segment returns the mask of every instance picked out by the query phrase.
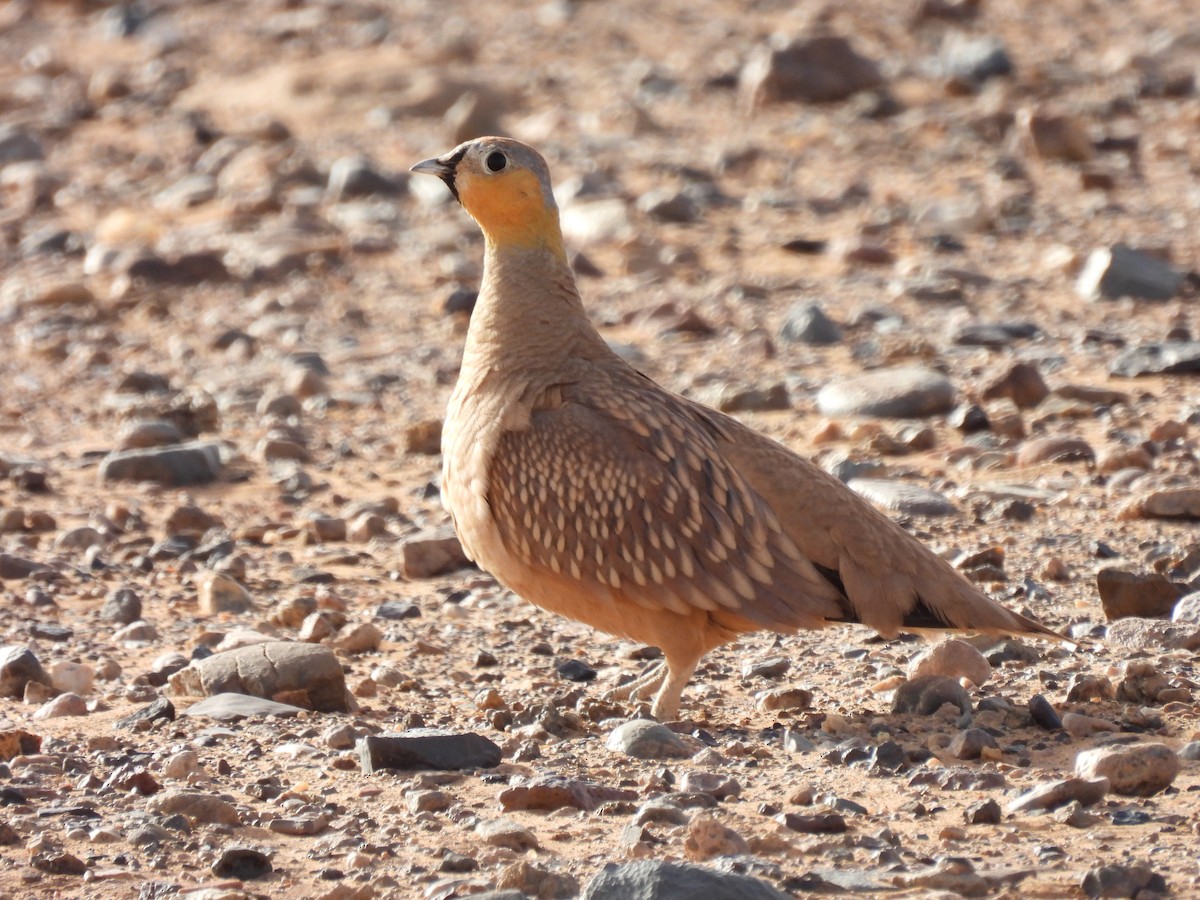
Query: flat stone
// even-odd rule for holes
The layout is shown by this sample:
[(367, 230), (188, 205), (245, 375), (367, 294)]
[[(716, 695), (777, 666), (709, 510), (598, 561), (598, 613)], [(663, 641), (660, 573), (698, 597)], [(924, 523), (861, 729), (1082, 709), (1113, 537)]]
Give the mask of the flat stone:
[(304, 711), (301, 707), (240, 693), (224, 692), (208, 697), (188, 707), (181, 715), (192, 717), (205, 717), (221, 721), (231, 721), (247, 718), (253, 718), (270, 716), (287, 717), (295, 716)]
[(955, 390), (950, 381), (938, 372), (919, 366), (877, 370), (866, 374), (828, 384), (818, 392), (817, 403), (820, 413), (830, 416), (855, 416), (893, 418), (920, 418), (949, 412), (955, 404)]
[(958, 515), (959, 511), (946, 497), (937, 492), (918, 485), (888, 479), (868, 478), (853, 478), (848, 481), (848, 486), (870, 501), (887, 510), (907, 515), (934, 516), (945, 516)]
[(380, 769), (421, 769), (452, 770), (496, 767), (501, 761), (501, 750), (495, 743), (477, 733), (430, 729), (413, 729), (397, 734), (368, 735), (358, 740), (357, 747), (361, 768), (364, 774), (371, 774)]
[(1123, 297), (1156, 300), (1168, 300), (1178, 293), (1184, 282), (1184, 275), (1163, 261), (1122, 244), (1116, 244), (1111, 247), (1094, 250), (1089, 256), (1076, 281), (1075, 290), (1083, 299), (1092, 301), (1117, 299)]
[(1077, 802), (1082, 806), (1089, 806), (1101, 801), (1110, 789), (1110, 782), (1105, 778), (1091, 780), (1079, 778), (1072, 778), (1047, 783), (1036, 787), (1019, 796), (1009, 803), (1008, 808), (1009, 813), (1056, 809), (1071, 802)]
[(478, 839), (486, 846), (505, 848), (519, 853), (539, 849), (539, 844), (535, 835), (527, 828), (507, 819), (481, 820), (476, 826), (475, 833)]
[(1124, 746), (1096, 748), (1082, 752), (1076, 756), (1075, 772), (1078, 776), (1089, 779), (1104, 778), (1109, 780), (1112, 792), (1126, 796), (1148, 797), (1160, 792), (1170, 786), (1180, 771), (1181, 763), (1176, 753), (1163, 743), (1147, 743)]
[(566, 778), (558, 776), (543, 776), (522, 781), (500, 792), (499, 799), (502, 809), (506, 812), (517, 810), (537, 810), (550, 811), (563, 808), (571, 808), (589, 811), (596, 809), (601, 803), (613, 801), (634, 801), (639, 797), (635, 791), (606, 787), (577, 779)]
[(345, 682), (342, 667), (332, 649), (311, 644), (281, 641), (270, 641), (217, 654), (196, 662), (171, 676), (169, 682), (171, 691), (178, 696), (209, 696), (226, 692), (240, 693), (299, 704), (318, 711), (343, 712), (347, 710)]
[(696, 752), (676, 734), (664, 725), (645, 719), (636, 719), (624, 723), (613, 730), (606, 743), (607, 749), (638, 759), (682, 759), (692, 757)]
[(1108, 621), (1131, 617), (1146, 618), (1165, 618), (1171, 615), (1179, 598), (1187, 594), (1187, 587), (1176, 583), (1157, 573), (1142, 573), (1125, 571), (1113, 568), (1104, 568), (1097, 573), (1096, 582), (1103, 610)]
[(766, 883), (751, 876), (718, 870), (702, 866), (651, 860), (641, 860), (632, 862), (607, 864), (585, 888), (581, 900), (682, 900), (688, 898), (707, 900), (787, 900), (788, 896)]
[(1126, 349), (1117, 355), (1109, 366), (1109, 374), (1119, 377), (1137, 377), (1168, 374), (1200, 374), (1200, 341), (1176, 341), (1172, 342), (1144, 344)]
[(115, 724), (117, 728), (126, 729), (136, 729), (143, 722), (153, 722), (157, 720), (173, 721), (176, 717), (176, 710), (171, 701), (165, 698), (160, 698), (155, 700), (148, 705), (132, 713), (117, 720)]
[(168, 447), (131, 450), (112, 453), (105, 457), (100, 466), (100, 477), (102, 481), (152, 482), (166, 486), (185, 486), (211, 483), (219, 477), (223, 467), (220, 443), (197, 441)]

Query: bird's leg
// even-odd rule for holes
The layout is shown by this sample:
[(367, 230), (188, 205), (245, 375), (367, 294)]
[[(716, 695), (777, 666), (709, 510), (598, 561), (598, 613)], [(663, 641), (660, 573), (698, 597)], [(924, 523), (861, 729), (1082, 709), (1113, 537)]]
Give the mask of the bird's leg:
[(605, 700), (623, 702), (631, 700), (644, 699), (654, 694), (667, 679), (668, 669), (666, 660), (659, 662), (635, 679), (608, 691), (604, 695)]
[(699, 656), (682, 664), (678, 660), (672, 661), (669, 656), (663, 668), (665, 676), (652, 704), (651, 715), (660, 722), (676, 721), (678, 717), (678, 710), (682, 691), (690, 679), (699, 661)]

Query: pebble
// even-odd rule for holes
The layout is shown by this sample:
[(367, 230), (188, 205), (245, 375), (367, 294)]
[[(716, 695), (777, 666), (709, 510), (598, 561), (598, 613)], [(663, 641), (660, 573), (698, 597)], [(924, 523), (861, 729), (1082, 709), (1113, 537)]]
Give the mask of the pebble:
[(456, 535), (449, 528), (435, 531), (426, 532), (407, 539), (400, 546), (402, 570), (406, 578), (413, 579), (430, 578), (472, 565)]
[(989, 799), (972, 805), (964, 811), (964, 817), (967, 823), (972, 825), (999, 824), (1002, 820), (1002, 809), (995, 799)]
[(1113, 792), (1126, 796), (1148, 797), (1163, 791), (1173, 783), (1181, 768), (1178, 755), (1163, 743), (1145, 743), (1128, 746), (1101, 747), (1081, 752), (1076, 756), (1075, 771), (1077, 776), (1088, 779), (1107, 778)]
[(102, 459), (99, 475), (103, 481), (149, 482), (174, 487), (206, 484), (215, 481), (223, 470), (221, 447), (219, 443), (198, 441), (164, 448), (152, 448), (114, 452)]
[(950, 755), (957, 759), (964, 760), (976, 760), (984, 756), (986, 749), (999, 751), (999, 746), (994, 737), (985, 730), (978, 728), (971, 728), (962, 731), (955, 735), (948, 748)]
[(748, 411), (775, 411), (791, 409), (791, 402), (786, 385), (782, 381), (768, 386), (740, 389), (730, 385), (719, 392), (715, 404), (720, 411), (729, 413)]
[(607, 749), (638, 759), (681, 759), (693, 757), (695, 751), (676, 734), (664, 725), (645, 719), (636, 719), (624, 723), (613, 730), (606, 743)]
[(273, 867), (267, 854), (257, 849), (236, 846), (225, 848), (211, 866), (212, 873), (219, 878), (228, 878), (243, 881), (260, 878), (272, 872)]
[(199, 754), (194, 750), (180, 750), (173, 754), (164, 762), (162, 772), (165, 777), (180, 781), (185, 780), (194, 773), (200, 770)]
[(861, 91), (875, 88), (883, 85), (883, 76), (875, 62), (855, 51), (846, 38), (830, 34), (784, 42), (775, 41), (753, 49), (739, 76), (739, 87), (746, 105), (751, 109), (782, 102), (828, 103), (845, 99)]
[(217, 615), (223, 613), (243, 613), (253, 608), (253, 601), (248, 591), (235, 579), (221, 572), (209, 571), (197, 576), (197, 593), (199, 612), (203, 615)]
[(1053, 114), (1040, 109), (1024, 108), (1016, 111), (1015, 122), (1020, 142), (1027, 153), (1044, 160), (1060, 160), (1068, 162), (1089, 162), (1095, 153), (1086, 122), (1078, 116)]
[(937, 517), (958, 515), (959, 511), (944, 495), (922, 486), (887, 479), (854, 477), (847, 482), (848, 486), (870, 501), (887, 510), (901, 514)]
[(74, 693), (63, 693), (47, 702), (33, 713), (31, 717), (34, 720), (43, 720), (62, 717), (87, 715), (88, 711), (86, 700)]
[(985, 383), (982, 388), (982, 398), (986, 400), (1009, 399), (1020, 409), (1035, 408), (1050, 395), (1050, 390), (1036, 366), (1025, 362), (1016, 362), (1002, 373)]
[(877, 370), (866, 374), (828, 383), (818, 392), (817, 403), (820, 413), (829, 416), (854, 416), (896, 418), (922, 418), (948, 412), (953, 409), (955, 401), (955, 388), (945, 376), (933, 370), (919, 367), (902, 367)]
[(234, 826), (240, 824), (241, 817), (233, 804), (212, 794), (188, 789), (168, 789), (158, 793), (149, 800), (146, 807), (148, 811), (162, 816), (181, 815), (194, 824), (205, 824)]
[(839, 343), (843, 340), (840, 328), (828, 317), (819, 304), (811, 302), (795, 304), (789, 311), (779, 334), (781, 340), (790, 343), (797, 343), (812, 346), (825, 346)]
[(421, 769), (454, 770), (496, 767), (501, 761), (501, 750), (497, 745), (481, 735), (470, 732), (456, 732), (442, 729), (414, 728), (400, 733), (369, 735), (360, 738), (356, 744), (362, 772), (368, 775), (379, 769)]
[(1200, 740), (1193, 740), (1183, 746), (1179, 752), (1179, 758), (1184, 761), (1195, 762), (1200, 761)]
[(483, 845), (508, 849), (518, 853), (539, 849), (539, 842), (531, 830), (510, 820), (502, 819), (481, 820), (475, 827), (475, 834)]
[(1011, 813), (1041, 810), (1053, 810), (1072, 802), (1076, 802), (1085, 807), (1097, 803), (1105, 797), (1110, 788), (1110, 782), (1105, 778), (1091, 780), (1079, 778), (1072, 778), (1042, 784), (1022, 794), (1009, 803), (1007, 811)]
[(631, 900), (635, 898), (712, 898), (716, 900), (787, 900), (788, 896), (764, 882), (749, 875), (694, 865), (654, 860), (639, 860), (605, 865), (585, 888), (581, 900)]
[(170, 690), (177, 696), (209, 696), (225, 692), (241, 693), (279, 700), (286, 699), (319, 711), (344, 712), (347, 708), (345, 678), (341, 665), (331, 649), (310, 644), (281, 641), (270, 641), (214, 655), (199, 661), (169, 677)]
[(810, 707), (813, 697), (812, 692), (805, 689), (780, 687), (762, 691), (755, 695), (755, 706), (761, 712), (771, 712), (789, 710), (802, 710)]
[(1184, 486), (1149, 489), (1143, 488), (1140, 481), (1138, 485), (1140, 490), (1119, 507), (1117, 518), (1122, 520), (1137, 519), (1173, 519), (1200, 520), (1200, 486)]
[(1090, 301), (1118, 299), (1122, 297), (1155, 300), (1168, 300), (1178, 293), (1184, 282), (1184, 275), (1155, 257), (1118, 243), (1110, 247), (1097, 249), (1090, 254), (1077, 279), (1075, 288), (1080, 297)]
[(99, 612), (100, 619), (104, 621), (127, 625), (139, 620), (142, 615), (142, 604), (139, 596), (131, 587), (118, 587), (109, 594)]
[(1171, 615), (1177, 602), (1186, 592), (1186, 587), (1177, 584), (1161, 574), (1132, 572), (1109, 567), (1101, 569), (1096, 575), (1096, 584), (1105, 617), (1110, 622), (1128, 617), (1147, 618), (1165, 618)]
[(1028, 702), (1029, 711), (1035, 724), (1047, 731), (1057, 731), (1063, 729), (1063, 721), (1051, 703), (1042, 694), (1035, 694)]
[(33, 682), (49, 686), (52, 680), (31, 648), (17, 645), (0, 646), (0, 695), (10, 697), (21, 697), (28, 683)]
[(118, 451), (126, 451), (170, 446), (183, 443), (187, 437), (175, 423), (164, 420), (137, 420), (125, 424), (119, 433), (117, 447)]
[(907, 675), (909, 679), (933, 675), (955, 678), (966, 678), (978, 687), (987, 683), (992, 675), (992, 666), (984, 655), (969, 643), (959, 639), (945, 639), (917, 656), (908, 664)]
[(688, 823), (683, 844), (684, 854), (688, 859), (700, 861), (711, 859), (715, 857), (734, 856), (749, 853), (749, 846), (744, 838), (736, 831), (720, 822), (716, 815), (702, 811), (695, 814)]
[[(511, 895), (511, 900), (519, 900), (523, 897), (570, 898), (578, 897), (580, 889), (579, 881), (571, 873), (551, 871), (522, 860), (505, 867), (496, 879), (498, 890), (496, 900), (510, 900), (498, 895), (507, 893)], [(482, 895), (472, 895), (477, 898)]]
[(370, 161), (362, 157), (340, 157), (331, 165), (326, 188), (326, 196), (335, 203), (354, 198), (377, 196), (393, 196), (403, 193), (407, 188), (408, 176), (397, 176), (383, 173)]
[(925, 716), (933, 715), (946, 703), (958, 708), (961, 713), (971, 713), (971, 703), (965, 690), (957, 680), (942, 675), (925, 675), (907, 681), (896, 690), (891, 708), (893, 714), (910, 713)]

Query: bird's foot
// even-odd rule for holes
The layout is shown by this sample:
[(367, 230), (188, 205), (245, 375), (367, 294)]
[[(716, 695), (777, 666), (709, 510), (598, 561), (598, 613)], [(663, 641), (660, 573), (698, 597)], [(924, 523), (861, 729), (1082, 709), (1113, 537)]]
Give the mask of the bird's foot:
[(668, 672), (666, 662), (663, 660), (635, 679), (610, 690), (603, 695), (603, 699), (612, 702), (626, 702), (632, 700), (642, 700), (647, 699), (656, 694), (666, 680)]

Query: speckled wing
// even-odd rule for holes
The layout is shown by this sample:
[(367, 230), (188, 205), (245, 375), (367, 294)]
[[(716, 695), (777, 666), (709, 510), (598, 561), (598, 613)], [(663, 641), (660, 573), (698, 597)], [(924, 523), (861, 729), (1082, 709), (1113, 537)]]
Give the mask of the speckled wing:
[(785, 630), (816, 627), (845, 617), (838, 590), (815, 569), (781, 527), (773, 511), (718, 451), (715, 428), (697, 408), (646, 383), (646, 389), (590, 378), (586, 384), (557, 385), (534, 404), (527, 427), (505, 432), (497, 443), (489, 469), (488, 501), (496, 527), (508, 552), (527, 566), (572, 579), (593, 599), (620, 596), (649, 608), (665, 608), (685, 615), (698, 609), (729, 613), (763, 627)]

